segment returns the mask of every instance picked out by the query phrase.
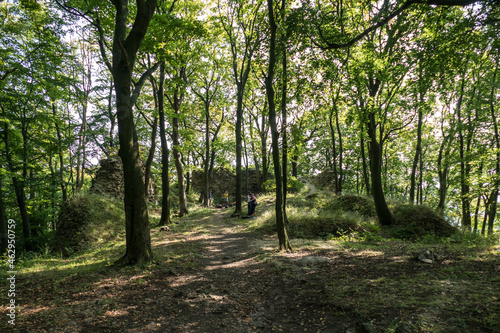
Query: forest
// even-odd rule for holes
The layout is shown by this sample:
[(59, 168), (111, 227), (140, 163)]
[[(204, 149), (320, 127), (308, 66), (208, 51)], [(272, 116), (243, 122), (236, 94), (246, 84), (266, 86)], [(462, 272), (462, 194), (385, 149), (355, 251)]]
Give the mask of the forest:
[[(490, 287), (498, 281), (499, 262), (500, 120), (500, 2), (493, 0), (194, 0), (19, 0), (4, 0), (0, 2), (0, 218), (2, 272), (28, 269), (18, 287), (34, 290), (29, 280), (37, 274), (29, 269), (45, 259), (50, 276), (50, 259), (62, 263), (80, 254), (111, 250), (105, 258), (94, 257), (97, 271), (110, 266), (119, 277), (168, 261), (176, 268), (162, 268), (163, 275), (180, 275), (190, 260), (204, 263), (198, 243), (189, 243), (199, 224), (200, 234), (217, 232), (231, 240), (231, 235), (215, 223), (223, 223), (271, 238), (265, 249), (255, 249), (251, 259), (293, 276), (288, 260), (301, 253), (323, 254), (319, 248), (305, 250), (299, 238), (387, 247), (385, 255), (395, 259), (397, 248), (419, 251), (436, 244), (432, 256), (419, 262), (446, 262), (445, 256), (467, 256), (467, 270), (487, 272), (481, 297), (469, 288), (466, 292), (486, 299), (479, 313), (488, 319), (453, 323), (449, 332), (497, 332), (500, 322), (494, 303), (500, 295)], [(377, 321), (360, 307), (358, 314), (366, 321), (317, 327), (317, 332), (448, 332), (438, 325), (431, 329), (409, 315), (389, 315)], [(97, 190), (104, 165), (119, 165), (116, 195), (104, 194)], [(270, 319), (254, 308), (249, 325), (256, 331), (299, 331), (300, 325), (269, 326)], [(327, 282), (322, 289), (331, 301), (312, 310), (321, 319), (328, 307), (352, 314), (348, 305), (331, 304), (335, 289)], [(160, 235), (185, 244), (185, 253), (165, 252)], [(257, 217), (247, 220), (247, 192), (257, 193)], [(251, 255), (237, 244), (234, 250), (218, 261)], [(178, 325), (178, 332), (212, 332), (186, 326)], [(166, 331), (143, 325), (125, 331)], [(226, 322), (227, 332), (244, 332), (247, 326), (236, 327)], [(114, 331), (109, 321), (105, 327), (91, 326), (99, 331)], [(79, 282), (64, 280), (66, 291)], [(187, 291), (182, 291), (182, 299), (197, 299)], [(315, 270), (326, 264), (313, 258)], [(457, 318), (462, 310), (441, 315)], [(67, 277), (80, 274), (69, 269)], [(84, 225), (95, 216), (90, 228)], [(477, 266), (481, 260), (488, 268)]]

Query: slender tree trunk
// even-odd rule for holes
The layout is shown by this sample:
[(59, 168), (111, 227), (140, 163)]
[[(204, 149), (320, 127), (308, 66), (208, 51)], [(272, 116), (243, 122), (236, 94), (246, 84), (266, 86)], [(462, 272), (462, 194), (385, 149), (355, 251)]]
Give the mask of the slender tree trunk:
[[(204, 193), (203, 204), (206, 208), (209, 204), (208, 200), (209, 190), (209, 176), (210, 154), (210, 138), (209, 134), (210, 120), (210, 113), (208, 96), (204, 99), (205, 111), (205, 157), (204, 164), (203, 183)], [(208, 94), (208, 88), (207, 90), (207, 96)]]
[(292, 154), (291, 162), (292, 172), (292, 176), (296, 178), (298, 177), (298, 156), (294, 154), (293, 156)]
[[(288, 90), (287, 79), (287, 54), (286, 41), (284, 36), (282, 36), (282, 77), (283, 75), (282, 86), (281, 111), (282, 115), (282, 164), (283, 186), (283, 202), (282, 206), (283, 212), (283, 221), (285, 225), (288, 224), (287, 213), (286, 209), (287, 205), (288, 179), (288, 153), (287, 130), (287, 94)], [(284, 17), (285, 9), (284, 11), (285, 0), (283, 0), (281, 12), (282, 12), (281, 19), (282, 24), (285, 25), (285, 15)]]
[(418, 113), (417, 136), (415, 153), (414, 157), (411, 171), (410, 184), (410, 189), (409, 198), (410, 204), (414, 204), (415, 200), (416, 176), (418, 163), (421, 158), (421, 151), (422, 131), (423, 113), (421, 107), (419, 107)]
[(237, 82), (237, 99), (236, 122), (235, 134), (236, 150), (236, 180), (235, 197), (236, 201), (235, 214), (242, 215), (242, 132), (243, 110), (243, 100), (244, 84), (241, 82)]
[[(367, 129), (370, 140), (370, 151), (369, 149), (371, 171), (372, 191), (375, 206), (379, 222), (383, 225), (392, 225), (394, 221), (393, 216), (388, 207), (385, 199), (385, 195), (383, 190), (382, 173), (382, 164), (383, 148), (382, 143), (378, 141), (377, 134), (377, 124), (374, 113), (370, 109), (372, 106), (370, 101), (367, 106), (368, 118)], [(376, 95), (380, 86), (380, 81), (377, 79), (370, 81), (370, 99), (372, 100)]]
[(461, 86), (460, 96), (458, 102), (457, 101), (456, 113), (458, 125), (459, 143), (460, 165), (460, 175), (461, 193), (462, 215), (462, 226), (465, 230), (470, 231), (471, 225), (470, 205), (469, 192), (469, 188), (467, 176), (467, 163), (465, 154), (466, 150), (464, 136), (463, 132), (464, 130), (464, 125), (462, 120), (461, 111), (462, 104), (464, 92), (465, 79), (465, 75), (463, 75)]
[(494, 199), (490, 196), (485, 196), (484, 201), (486, 202), (484, 203), (485, 209), (485, 213), (483, 219), (481, 231), (481, 235), (483, 235), (484, 236), (486, 232), (486, 229), (488, 217), (489, 208), (491, 203), (491, 199)]
[(149, 191), (151, 176), (151, 169), (154, 158), (154, 156), (156, 148), (156, 140), (158, 129), (158, 117), (155, 117), (153, 123), (152, 127), (151, 140), (151, 146), (149, 150), (148, 157), (146, 161), (145, 168), (145, 174), (144, 178), (145, 186), (146, 197), (150, 196), (149, 195)]
[(474, 219), (474, 223), (473, 232), (476, 233), (477, 233), (478, 227), (478, 223), (479, 223), (478, 219), (479, 211), (481, 200), (481, 195), (478, 195), (476, 207)]
[(449, 167), (448, 167), (447, 163), (449, 152), (449, 144), (451, 135), (444, 135), (444, 130), (442, 128), (443, 140), (440, 146), (437, 163), (438, 170), (439, 188), (439, 201), (436, 210), (440, 216), (444, 216), (444, 213), (446, 200), (448, 184), (447, 185), (448, 171)]
[(160, 129), (161, 154), (162, 168), (162, 200), (161, 202), (162, 212), (159, 225), (162, 226), (171, 224), (170, 213), (170, 197), (169, 174), (169, 151), (166, 138), (165, 123), (164, 98), (165, 65), (162, 61), (160, 65), (160, 80), (157, 94), (158, 98), (159, 121)]
[[(268, 122), (263, 111), (261, 115), (262, 128), (260, 131), (261, 143), (262, 165), (261, 183), (264, 184), (268, 179), (269, 164), (268, 160), (267, 141), (267, 133), (265, 125)], [(266, 99), (265, 106), (266, 108), (267, 106), (267, 101)]]
[(339, 138), (339, 167), (338, 176), (336, 180), (336, 191), (337, 195), (338, 195), (342, 194), (343, 186), (343, 140), (342, 135), (339, 118), (338, 110), (336, 107), (335, 118), (338, 136)]
[[(66, 183), (64, 179), (64, 157), (62, 147), (62, 134), (58, 123), (56, 120), (55, 125), (58, 143), (58, 152), (60, 168), (59, 169), (59, 178), (62, 194), (63, 202), (66, 202), (68, 200)], [(54, 117), (56, 117), (57, 116), (55, 103), (52, 103), (52, 109)]]
[(275, 96), (275, 92), (273, 87), (274, 75), (276, 60), (276, 51), (275, 47), (276, 41), (276, 33), (277, 27), (274, 19), (273, 2), (272, 0), (267, 0), (271, 34), (269, 50), (269, 61), (268, 74), (265, 81), (266, 90), (269, 109), (269, 115), (272, 137), (272, 150), (273, 160), (276, 182), (276, 195), (275, 210), (279, 243), (279, 249), (287, 251), (292, 249), (287, 235), (283, 213), (283, 188), (280, 163), (279, 136), (276, 119)]
[(495, 92), (497, 85), (496, 79), (499, 67), (498, 57), (493, 77), (490, 98), (490, 112), (495, 134), (494, 136), (494, 140), (496, 148), (496, 155), (495, 165), (496, 179), (494, 183), (494, 188), (491, 193), (491, 203), (488, 210), (488, 234), (492, 234), (494, 231), (494, 222), (497, 212), (498, 194), (500, 190), (500, 136), (498, 122), (498, 118), (495, 112), (496, 96)]
[(365, 151), (365, 145), (364, 134), (362, 131), (360, 134), (360, 144), (361, 154), (362, 164), (363, 174), (364, 186), (366, 191), (366, 195), (369, 196), (371, 193), (371, 188), (369, 178), (368, 166), (366, 165), (368, 164)]
[[(337, 155), (336, 142), (335, 133), (335, 129), (333, 125), (333, 120), (334, 106), (332, 106), (332, 109), (329, 114), (329, 119), (328, 123), (330, 130), (332, 145), (332, 155), (331, 162), (333, 169), (334, 177), (336, 183), (338, 177), (337, 168), (337, 159), (336, 161)], [(337, 191), (337, 184), (335, 184), (336, 193)], [(335, 100), (333, 100), (333, 103), (335, 103)]]
[(178, 184), (179, 194), (179, 216), (183, 216), (188, 214), (187, 205), (187, 200), (186, 195), (184, 174), (182, 162), (182, 158), (181, 153), (178, 148), (180, 144), (179, 135), (179, 118), (180, 112), (179, 108), (174, 108), (174, 114), (172, 120), (172, 127), (173, 155), (175, 167), (176, 167)]

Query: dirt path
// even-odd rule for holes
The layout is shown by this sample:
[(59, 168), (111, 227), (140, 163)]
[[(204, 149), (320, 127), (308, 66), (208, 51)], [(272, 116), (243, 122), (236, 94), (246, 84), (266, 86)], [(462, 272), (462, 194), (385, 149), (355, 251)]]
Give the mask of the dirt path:
[[(440, 250), (448, 259), (438, 264), (428, 265), (412, 261), (407, 255), (410, 251), (407, 243), (385, 243), (381, 246), (335, 247), (323, 241), (324, 248), (304, 245), (293, 253), (276, 253), (277, 239), (273, 236), (258, 237), (244, 227), (250, 220), (229, 219), (229, 210), (214, 210), (213, 214), (179, 222), (171, 232), (152, 231), (153, 246), (158, 262), (143, 268), (137, 267), (116, 269), (111, 267), (89, 269), (84, 271), (70, 268), (49, 270), (23, 275), (16, 282), (16, 298), (18, 313), (14, 332), (116, 332), (221, 333), (280, 332), (369, 333), (396, 332), (406, 333), (421, 332), (497, 332), (498, 294), (497, 282), (500, 263), (498, 251), (465, 261), (466, 254)], [(0, 322), (0, 332), (12, 332), (5, 320)], [(0, 307), (0, 315), (6, 319), (7, 306)], [(7, 304), (6, 295), (0, 295), (1, 304)]]
[[(312, 278), (316, 272), (307, 266), (284, 275), (282, 266), (267, 263), (261, 256), (266, 254), (256, 244), (255, 236), (244, 231), (241, 221), (226, 218), (228, 212), (216, 212), (211, 218), (203, 222), (203, 231), (194, 233), (184, 241), (186, 247), (197, 247), (203, 255), (194, 259), (196, 268), (182, 272), (154, 271), (141, 288), (124, 286), (119, 293), (119, 301), (114, 304), (119, 320), (106, 320), (96, 325), (89, 324), (82, 331), (86, 332), (105, 331), (114, 332), (118, 329), (123, 332), (198, 332), (202, 333), (221, 332), (345, 332), (345, 326), (331, 320), (332, 316), (327, 314), (334, 310), (333, 306), (327, 302), (322, 283), (319, 287)], [(160, 242), (157, 247), (167, 246)]]

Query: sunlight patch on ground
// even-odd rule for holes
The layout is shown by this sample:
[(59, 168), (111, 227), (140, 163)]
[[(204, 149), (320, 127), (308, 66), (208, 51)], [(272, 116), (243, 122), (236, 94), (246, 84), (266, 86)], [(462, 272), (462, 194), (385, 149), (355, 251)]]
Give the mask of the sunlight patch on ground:
[(354, 256), (363, 257), (372, 257), (383, 256), (384, 254), (383, 252), (374, 250), (369, 250), (367, 249), (353, 254)]
[(245, 267), (247, 266), (249, 267), (255, 265), (255, 262), (253, 258), (247, 258), (249, 259), (245, 259), (232, 262), (228, 263), (224, 263), (208, 265), (204, 268), (206, 269), (204, 270), (211, 271), (218, 269), (239, 268)]

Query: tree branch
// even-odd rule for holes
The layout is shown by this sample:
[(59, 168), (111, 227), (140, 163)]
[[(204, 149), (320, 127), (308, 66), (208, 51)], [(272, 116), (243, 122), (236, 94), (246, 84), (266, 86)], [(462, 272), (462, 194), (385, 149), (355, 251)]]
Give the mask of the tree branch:
[(142, 75), (138, 82), (134, 85), (134, 90), (132, 95), (131, 98), (132, 103), (135, 104), (139, 96), (141, 90), (145, 82), (156, 70), (159, 66), (161, 62), (157, 62), (150, 68), (144, 73)]

